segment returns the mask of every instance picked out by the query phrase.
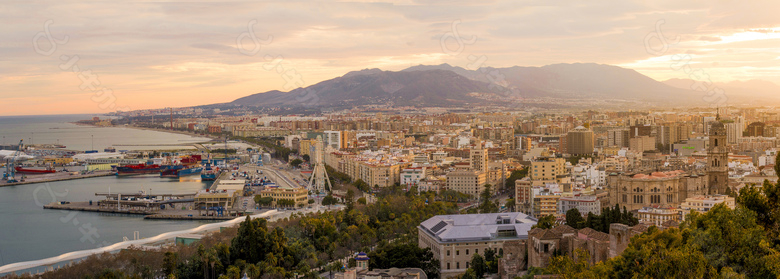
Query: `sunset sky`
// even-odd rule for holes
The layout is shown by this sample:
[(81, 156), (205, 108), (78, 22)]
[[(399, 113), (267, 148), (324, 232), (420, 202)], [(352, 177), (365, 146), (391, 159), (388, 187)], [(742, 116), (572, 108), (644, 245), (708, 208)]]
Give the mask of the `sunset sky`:
[[(690, 77), (673, 58), (689, 57), (688, 65), (718, 82), (759, 79), (780, 83), (780, 1), (429, 1), (363, 2), (295, 1), (258, 3), (252, 2), (99, 2), (53, 1), (2, 1), (0, 8), (0, 115), (87, 113), (109, 112), (118, 109), (140, 109), (187, 106), (225, 102), (254, 93), (275, 90), (289, 91), (292, 85), (306, 86), (342, 75), (349, 71), (371, 68), (398, 70), (414, 65), (447, 63), (465, 68), (473, 58), (486, 56), (485, 67), (538, 66), (559, 63), (592, 62), (632, 68), (657, 80)], [(285, 75), (300, 74), (300, 82), (286, 82)], [(274, 57), (283, 57), (279, 68), (272, 68)], [(665, 46), (657, 35), (658, 26), (668, 42)], [(89, 83), (89, 73), (101, 84)]]

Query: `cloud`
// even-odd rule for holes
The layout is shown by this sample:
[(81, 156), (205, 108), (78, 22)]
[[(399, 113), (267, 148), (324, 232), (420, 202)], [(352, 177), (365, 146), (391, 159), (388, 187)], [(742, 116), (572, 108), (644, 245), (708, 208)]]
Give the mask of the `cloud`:
[(713, 42), (717, 42), (723, 40), (719, 37), (711, 36), (701, 36), (697, 39), (701, 41)]

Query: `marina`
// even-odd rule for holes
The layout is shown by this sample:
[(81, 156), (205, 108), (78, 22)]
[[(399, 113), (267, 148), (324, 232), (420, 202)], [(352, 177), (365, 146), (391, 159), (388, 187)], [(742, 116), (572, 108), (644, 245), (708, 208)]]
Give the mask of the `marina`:
[[(137, 234), (142, 238), (178, 230), (187, 230), (226, 218), (220, 217), (194, 217), (198, 213), (186, 214), (171, 214), (172, 210), (169, 206), (154, 219), (144, 219), (147, 214), (137, 214), (127, 211), (111, 211), (106, 207), (102, 209), (93, 209), (99, 198), (94, 193), (137, 193), (142, 190), (175, 195), (192, 195), (198, 191), (209, 188), (213, 181), (202, 182), (196, 175), (175, 179), (160, 178), (159, 174), (137, 175), (118, 178), (108, 169), (100, 170), (98, 164), (89, 164), (89, 170), (84, 166), (58, 166), (56, 173), (32, 174), (17, 174), (17, 183), (0, 182), (0, 212), (4, 212), (4, 218), (0, 219), (0, 266), (11, 263), (41, 259), (75, 251), (113, 245)], [(7, 154), (15, 153), (20, 139), (35, 149), (31, 154), (43, 157), (76, 154), (92, 150), (102, 150), (129, 144), (134, 146), (122, 147), (134, 152), (138, 150), (183, 149), (196, 150), (192, 144), (211, 140), (210, 138), (148, 130), (114, 127), (100, 127), (77, 125), (70, 123), (83, 119), (92, 118), (91, 114), (90, 115), (0, 117), (0, 131), (4, 138), (2, 144)], [(71, 210), (47, 209), (43, 207), (55, 206), (58, 202), (67, 202)], [(38, 169), (46, 166), (33, 165), (25, 167)], [(68, 149), (61, 148), (46, 143), (55, 143)], [(93, 207), (89, 207), (89, 201), (93, 201)]]

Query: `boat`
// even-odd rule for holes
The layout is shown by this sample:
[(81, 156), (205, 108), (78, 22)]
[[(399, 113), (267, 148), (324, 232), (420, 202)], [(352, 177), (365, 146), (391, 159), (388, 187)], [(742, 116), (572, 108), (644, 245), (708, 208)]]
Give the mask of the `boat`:
[(131, 175), (142, 174), (149, 174), (156, 173), (160, 172), (163, 168), (162, 166), (153, 164), (140, 163), (142, 164), (136, 164), (121, 166), (116, 167), (116, 175), (119, 176)]
[(185, 176), (194, 175), (200, 174), (203, 170), (203, 168), (201, 167), (186, 167), (188, 168), (171, 169), (167, 169), (162, 171), (160, 174), (161, 177), (173, 178), (177, 178)]
[(217, 171), (216, 171), (212, 168), (210, 164), (207, 164), (204, 170), (201, 174), (201, 180), (206, 181), (212, 181), (216, 180), (217, 175)]
[(56, 170), (51, 168), (52, 167), (48, 167), (44, 169), (40, 169), (24, 168), (20, 166), (16, 166), (14, 170), (18, 173), (38, 174), (56, 173)]
[(212, 181), (216, 180), (217, 176), (217, 171), (216, 171), (212, 168), (211, 164), (210, 155), (208, 161), (206, 164), (204, 170), (201, 174), (201, 180), (204, 181)]

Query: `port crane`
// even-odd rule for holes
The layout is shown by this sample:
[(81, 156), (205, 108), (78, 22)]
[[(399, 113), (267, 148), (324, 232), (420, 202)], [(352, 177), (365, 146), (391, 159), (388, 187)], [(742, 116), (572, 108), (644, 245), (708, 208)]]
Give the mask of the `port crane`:
[(17, 151), (12, 155), (10, 160), (6, 159), (6, 169), (3, 178), (7, 183), (13, 183), (18, 182), (15, 177), (16, 169), (15, 170), (16, 164), (16, 162), (17, 158), (21, 152), (23, 144), (23, 138), (19, 143)]

